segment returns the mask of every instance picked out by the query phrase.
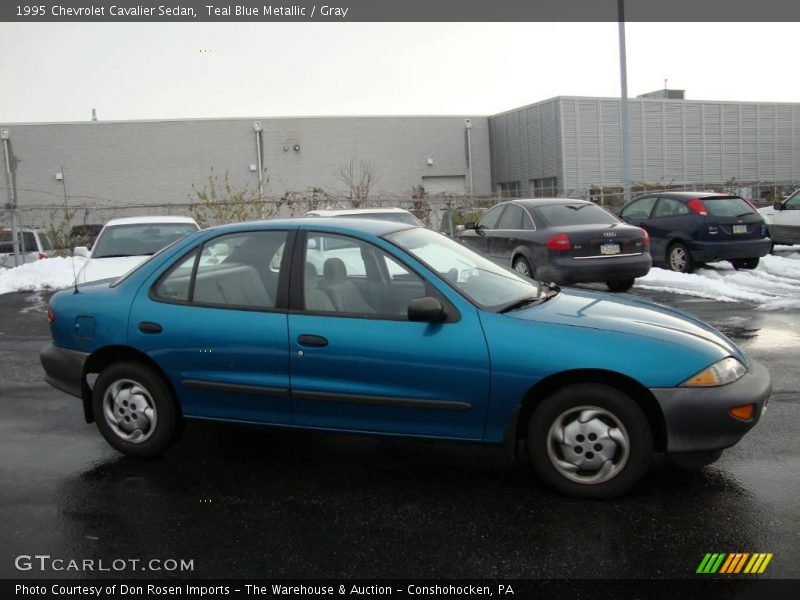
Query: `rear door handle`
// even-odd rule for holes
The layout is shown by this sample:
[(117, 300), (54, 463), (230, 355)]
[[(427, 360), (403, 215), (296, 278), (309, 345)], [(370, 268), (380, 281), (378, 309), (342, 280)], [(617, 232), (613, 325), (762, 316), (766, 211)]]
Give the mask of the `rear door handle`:
[(150, 334), (154, 333), (158, 333), (162, 332), (162, 327), (159, 323), (149, 322), (144, 321), (139, 323), (138, 328), (141, 332)]
[(315, 335), (307, 334), (301, 334), (297, 339), (298, 343), (305, 346), (324, 347), (328, 345), (328, 340), (324, 337)]

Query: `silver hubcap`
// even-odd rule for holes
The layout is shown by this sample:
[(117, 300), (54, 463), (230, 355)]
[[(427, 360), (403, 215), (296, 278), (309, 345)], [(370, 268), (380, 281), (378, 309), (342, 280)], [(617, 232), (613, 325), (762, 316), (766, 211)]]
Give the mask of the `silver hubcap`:
[(552, 463), (562, 476), (573, 481), (584, 484), (598, 484), (609, 480), (619, 474), (626, 464), (629, 457), (630, 447), (629, 437), (624, 426), (610, 411), (594, 406), (581, 406), (564, 411), (551, 425), (548, 436), (548, 454)]
[(145, 387), (135, 381), (127, 379), (122, 379), (113, 382), (107, 389), (103, 398), (103, 409), (106, 422), (118, 437), (125, 441), (133, 443), (141, 443), (150, 438), (156, 429), (157, 421), (156, 407), (152, 397)]
[(677, 271), (682, 271), (686, 268), (687, 258), (686, 253), (684, 249), (680, 247), (676, 247), (671, 250), (670, 255), (670, 263), (672, 270)]
[(514, 267), (516, 271), (527, 277), (530, 277), (530, 269), (526, 261), (521, 259), (515, 263)]

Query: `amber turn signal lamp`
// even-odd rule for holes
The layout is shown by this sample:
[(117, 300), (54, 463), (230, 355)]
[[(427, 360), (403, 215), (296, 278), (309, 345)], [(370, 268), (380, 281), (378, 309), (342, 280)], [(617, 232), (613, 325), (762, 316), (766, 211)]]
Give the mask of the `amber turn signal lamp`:
[(748, 404), (744, 405), (733, 407), (729, 409), (729, 414), (735, 418), (745, 421), (748, 421), (752, 419), (755, 411), (755, 404)]

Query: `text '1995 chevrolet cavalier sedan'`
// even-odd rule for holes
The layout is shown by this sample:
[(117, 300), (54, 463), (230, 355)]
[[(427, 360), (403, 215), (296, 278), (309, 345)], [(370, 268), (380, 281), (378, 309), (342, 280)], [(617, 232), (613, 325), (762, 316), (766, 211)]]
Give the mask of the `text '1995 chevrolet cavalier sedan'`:
[(286, 427), (474, 441), (526, 449), (540, 478), (566, 494), (603, 499), (627, 492), (647, 470), (654, 452), (665, 452), (684, 464), (701, 465), (714, 461), (758, 422), (771, 390), (769, 372), (713, 328), (683, 313), (641, 300), (592, 291), (568, 290), (530, 280), (485, 258), (442, 234), (406, 224), (356, 219), (304, 218), (230, 225), (199, 231), (174, 243), (116, 282), (87, 285), (53, 295), (48, 313), (54, 343), (42, 349), (41, 358), (48, 383), (82, 399), (84, 414), (114, 448), (129, 456), (148, 457), (164, 452), (176, 439), (182, 419), (233, 421)]

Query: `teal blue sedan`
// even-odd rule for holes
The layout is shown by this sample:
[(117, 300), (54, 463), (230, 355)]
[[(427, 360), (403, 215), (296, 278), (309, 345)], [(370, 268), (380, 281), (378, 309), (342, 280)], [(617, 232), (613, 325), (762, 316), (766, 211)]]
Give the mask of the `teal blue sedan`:
[(628, 492), (647, 471), (654, 453), (665, 453), (684, 465), (700, 466), (714, 461), (758, 422), (771, 390), (769, 373), (721, 333), (689, 315), (630, 296), (560, 288), (500, 266), (447, 237), (419, 226), (375, 220), (304, 218), (222, 226), (189, 234), (119, 279), (85, 285), (53, 295), (48, 312), (53, 340), (40, 354), (48, 383), (80, 399), (84, 415), (116, 450), (133, 457), (150, 457), (166, 451), (178, 438), (184, 420), (212, 420), (364, 434), (421, 437), (504, 445), (513, 457), (526, 451), (540, 479), (566, 494), (588, 498), (608, 498)]

